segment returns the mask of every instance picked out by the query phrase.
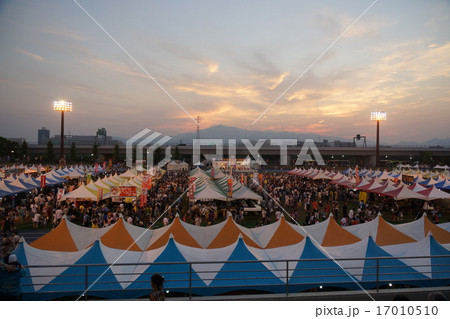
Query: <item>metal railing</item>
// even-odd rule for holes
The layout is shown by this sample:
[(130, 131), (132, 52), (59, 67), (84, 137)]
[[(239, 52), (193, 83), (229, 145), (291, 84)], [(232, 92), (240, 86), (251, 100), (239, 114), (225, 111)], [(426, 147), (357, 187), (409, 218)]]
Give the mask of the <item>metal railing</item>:
[[(346, 289), (376, 288), (377, 293), (384, 286), (398, 285), (419, 286), (442, 286), (450, 284), (450, 255), (438, 256), (392, 257), (377, 257), (365, 258), (313, 259), (230, 261), (139, 263), (53, 265), (40, 265), (26, 266), (31, 274), (22, 279), (22, 288), (25, 295), (29, 295), (29, 299), (53, 299), (62, 296), (83, 296), (87, 299), (88, 295), (113, 299), (137, 298), (146, 295), (151, 290), (150, 277), (156, 272), (165, 277), (164, 288), (170, 291), (183, 293), (190, 299), (195, 295), (212, 295), (240, 291), (261, 291), (284, 294), (314, 289), (319, 291), (331, 287)], [(136, 267), (142, 267), (145, 271), (138, 271)]]

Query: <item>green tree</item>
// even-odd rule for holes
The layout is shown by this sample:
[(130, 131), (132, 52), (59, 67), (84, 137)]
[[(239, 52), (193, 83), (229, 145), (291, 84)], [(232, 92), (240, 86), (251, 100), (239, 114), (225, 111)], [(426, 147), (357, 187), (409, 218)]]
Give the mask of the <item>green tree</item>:
[(428, 165), (432, 165), (433, 161), (432, 153), (430, 152), (424, 152), (422, 155), (422, 163)]
[(21, 155), (23, 159), (26, 159), (28, 155), (28, 143), (24, 140), (22, 143), (21, 151)]
[(54, 151), (53, 144), (50, 140), (47, 144), (46, 156), (45, 156), (47, 161), (51, 162), (54, 161)]
[(118, 162), (120, 161), (120, 149), (118, 144), (115, 144), (114, 148), (113, 157), (113, 161), (117, 163)]
[(70, 152), (70, 158), (72, 162), (75, 162), (77, 158), (76, 150), (76, 146), (75, 142), (72, 142)]
[(9, 156), (10, 158), (14, 158), (17, 153), (19, 149), (19, 145), (17, 142), (13, 142), (5, 138), (1, 137), (0, 138), (0, 157), (5, 158)]
[(92, 149), (92, 161), (95, 162), (97, 160), (98, 156), (98, 147), (97, 143), (94, 143)]

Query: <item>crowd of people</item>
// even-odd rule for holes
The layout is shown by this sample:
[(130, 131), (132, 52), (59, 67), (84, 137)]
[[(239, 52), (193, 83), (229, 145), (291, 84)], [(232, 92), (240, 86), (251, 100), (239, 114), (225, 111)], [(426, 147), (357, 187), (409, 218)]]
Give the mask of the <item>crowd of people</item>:
[[(177, 214), (185, 222), (200, 226), (211, 225), (224, 220), (228, 216), (232, 216), (236, 222), (246, 225), (247, 213), (243, 207), (253, 204), (248, 201), (218, 202), (190, 202), (185, 194), (189, 184), (189, 173), (184, 171), (167, 172), (153, 179), (152, 187), (147, 191), (147, 201), (143, 205), (138, 199), (128, 203), (106, 200), (99, 202), (69, 202), (56, 200), (57, 189), (63, 187), (67, 189), (80, 181), (70, 181), (63, 185), (34, 190), (21, 196), (3, 198), (0, 204), (2, 235), (2, 257), (11, 252), (20, 239), (16, 228), (22, 224), (32, 224), (33, 229), (56, 227), (64, 216), (70, 220), (86, 227), (99, 228), (110, 226), (122, 217), (128, 223), (142, 227), (148, 227), (157, 223), (157, 227), (169, 225)], [(314, 181), (306, 178), (284, 173), (264, 173), (261, 180), (251, 173), (246, 173), (247, 186), (260, 195), (264, 199), (260, 202), (261, 210), (252, 226), (266, 225), (277, 220), (285, 213), (286, 220), (304, 225), (311, 225), (325, 220), (332, 214), (338, 223), (345, 226), (371, 221), (380, 213), (392, 222), (402, 222), (405, 213), (420, 217), (423, 209), (414, 208), (412, 201), (401, 203), (385, 197), (369, 194), (367, 201), (360, 201), (358, 191), (333, 184), (328, 181), (318, 180)], [(437, 223), (440, 215), (435, 206), (432, 211), (432, 220)]]

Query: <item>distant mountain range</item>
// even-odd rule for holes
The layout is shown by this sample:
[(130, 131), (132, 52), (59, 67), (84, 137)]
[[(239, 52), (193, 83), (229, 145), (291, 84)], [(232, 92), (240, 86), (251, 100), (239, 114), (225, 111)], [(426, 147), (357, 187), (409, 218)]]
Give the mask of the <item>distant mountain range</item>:
[(403, 141), (399, 143), (394, 144), (393, 146), (406, 146), (404, 145), (412, 146), (416, 146), (414, 145), (421, 146), (437, 146), (450, 147), (450, 138), (441, 139), (437, 138), (434, 138), (422, 143), (414, 142)]
[[(296, 139), (302, 141), (306, 139), (312, 139), (316, 142), (322, 142), (326, 140), (333, 142), (337, 140), (344, 142), (352, 142), (352, 139), (333, 136), (326, 136), (313, 133), (297, 133), (285, 131), (261, 130), (247, 130), (229, 126), (217, 125), (204, 129), (200, 130), (200, 138), (205, 139), (236, 139), (239, 144), (240, 139), (248, 139), (253, 142), (257, 141), (260, 139), (276, 139), (285, 138)], [(450, 147), (450, 138), (438, 139), (440, 138), (434, 138), (422, 143), (408, 141), (404, 141), (391, 145), (394, 146), (435, 146)], [(167, 144), (175, 145), (182, 144), (192, 144), (192, 140), (196, 138), (196, 131), (193, 131), (173, 136), (171, 140)], [(112, 137), (125, 143), (126, 139), (119, 137)], [(368, 145), (374, 145), (375, 141), (371, 140), (367, 140)], [(388, 145), (390, 144), (383, 143), (383, 145)]]

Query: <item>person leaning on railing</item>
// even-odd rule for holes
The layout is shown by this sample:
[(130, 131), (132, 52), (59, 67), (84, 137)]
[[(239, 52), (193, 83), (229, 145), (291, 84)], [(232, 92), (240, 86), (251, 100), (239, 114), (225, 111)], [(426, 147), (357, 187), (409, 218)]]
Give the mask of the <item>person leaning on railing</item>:
[(21, 278), (25, 276), (26, 274), (24, 267), (19, 263), (15, 254), (6, 255), (3, 262), (0, 262), (0, 300), (5, 301), (12, 301), (21, 300), (22, 294), (20, 284)]

